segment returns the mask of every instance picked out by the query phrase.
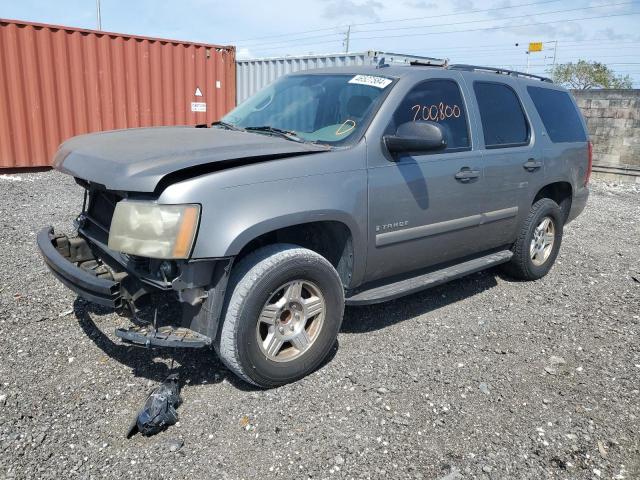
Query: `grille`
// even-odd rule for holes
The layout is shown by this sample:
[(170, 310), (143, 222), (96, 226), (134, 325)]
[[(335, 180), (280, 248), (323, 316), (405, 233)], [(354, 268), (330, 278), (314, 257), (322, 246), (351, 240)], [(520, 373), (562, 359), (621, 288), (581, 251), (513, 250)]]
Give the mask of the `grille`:
[(89, 195), (89, 204), (88, 213), (91, 220), (107, 231), (110, 229), (111, 223), (115, 208), (117, 202), (123, 198), (113, 193), (102, 190), (92, 190)]

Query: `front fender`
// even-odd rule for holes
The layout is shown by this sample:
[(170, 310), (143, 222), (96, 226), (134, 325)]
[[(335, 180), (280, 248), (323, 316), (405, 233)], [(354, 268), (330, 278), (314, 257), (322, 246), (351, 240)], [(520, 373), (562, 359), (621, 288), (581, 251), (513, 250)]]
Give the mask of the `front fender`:
[(334, 221), (344, 223), (351, 231), (354, 250), (354, 278), (356, 274), (356, 264), (363, 269), (366, 255), (367, 187), (363, 149), (356, 147), (350, 150), (274, 161), (221, 171), (176, 183), (166, 188), (159, 198), (159, 203), (198, 203), (202, 205), (202, 216), (192, 258), (210, 258), (235, 256), (253, 239), (263, 234), (282, 228), (305, 223), (321, 221)]
[(314, 211), (302, 211), (265, 219), (249, 226), (237, 234), (228, 246), (226, 256), (235, 256), (250, 242), (254, 239), (270, 232), (284, 228), (313, 222), (330, 221), (338, 222), (347, 226), (351, 232), (353, 243), (359, 245), (363, 244), (363, 240), (359, 225), (351, 215), (343, 211), (333, 210), (316, 210)]

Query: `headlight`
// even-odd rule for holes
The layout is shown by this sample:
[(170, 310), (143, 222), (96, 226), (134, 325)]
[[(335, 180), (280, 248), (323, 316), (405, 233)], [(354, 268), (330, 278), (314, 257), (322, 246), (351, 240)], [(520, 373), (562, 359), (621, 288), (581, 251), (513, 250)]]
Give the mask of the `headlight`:
[(197, 230), (200, 214), (200, 206), (195, 204), (181, 205), (163, 205), (145, 201), (132, 201), (122, 200), (116, 204), (109, 235), (108, 246), (112, 250), (145, 257), (169, 259), (184, 259), (189, 257)]

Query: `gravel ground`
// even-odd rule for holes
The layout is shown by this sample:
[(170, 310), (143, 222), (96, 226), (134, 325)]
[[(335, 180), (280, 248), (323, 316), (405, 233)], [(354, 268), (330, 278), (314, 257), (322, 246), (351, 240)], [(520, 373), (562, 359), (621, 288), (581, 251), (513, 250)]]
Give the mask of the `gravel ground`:
[[(268, 391), (255, 390), (235, 379), (210, 352), (190, 353), (141, 349), (120, 344), (112, 330), (127, 321), (79, 300), (48, 273), (34, 246), (36, 231), (47, 223), (67, 228), (80, 207), (80, 191), (70, 179), (52, 172), (0, 178), (0, 477), (15, 478), (310, 478), (538, 479), (545, 478), (640, 478), (640, 225), (640, 187), (594, 183), (587, 211), (566, 229), (559, 261), (547, 277), (534, 283), (517, 283), (490, 271), (384, 305), (347, 309), (339, 343), (331, 360), (313, 375), (295, 384)], [(150, 389), (167, 376), (172, 360), (185, 383), (179, 424), (154, 437), (124, 439), (125, 430)]]

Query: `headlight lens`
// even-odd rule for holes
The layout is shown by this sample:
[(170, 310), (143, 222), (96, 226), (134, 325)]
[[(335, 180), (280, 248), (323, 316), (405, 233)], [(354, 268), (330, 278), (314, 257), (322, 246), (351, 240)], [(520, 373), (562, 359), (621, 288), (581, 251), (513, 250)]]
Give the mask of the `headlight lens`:
[(200, 206), (195, 204), (179, 205), (163, 205), (145, 201), (134, 201), (122, 200), (116, 204), (109, 235), (108, 245), (110, 249), (130, 254), (146, 257), (168, 259), (184, 259), (189, 257), (197, 230), (200, 214)]

